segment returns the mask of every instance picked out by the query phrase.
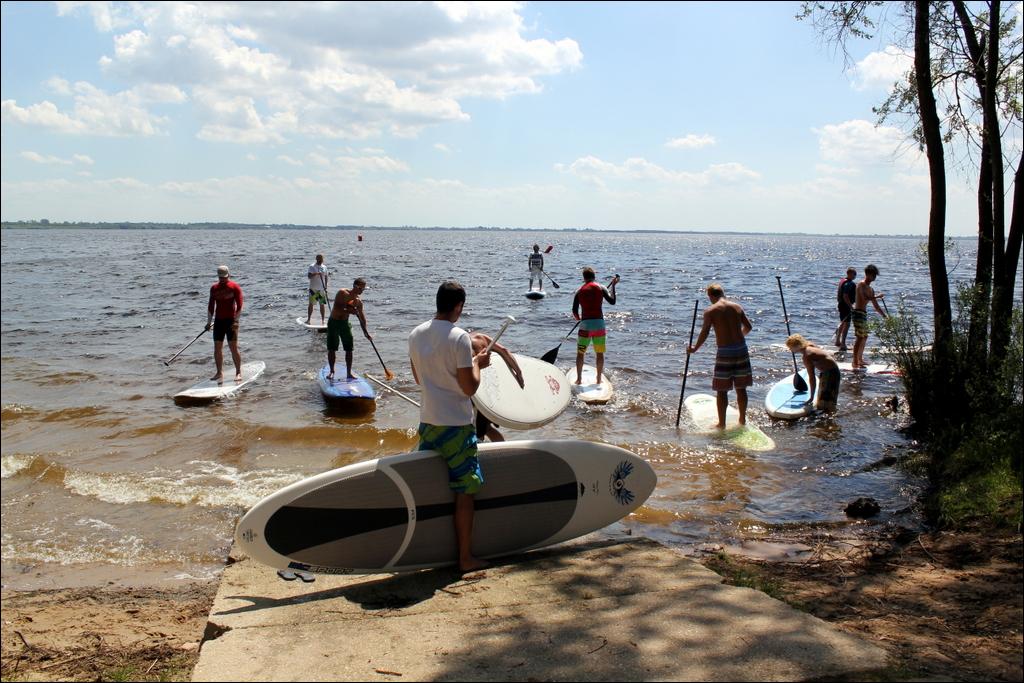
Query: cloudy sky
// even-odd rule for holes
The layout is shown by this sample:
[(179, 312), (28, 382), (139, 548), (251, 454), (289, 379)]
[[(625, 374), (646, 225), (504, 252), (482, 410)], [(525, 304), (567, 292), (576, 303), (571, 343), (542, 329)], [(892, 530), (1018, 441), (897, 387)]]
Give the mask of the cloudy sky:
[[(796, 16), (800, 3), (299, 2), (2, 3), (2, 153), (2, 219), (70, 220), (520, 227), (926, 234), (928, 187), (926, 162), (898, 127), (875, 127), (871, 106), (878, 104), (911, 60), (881, 39), (856, 45), (849, 64)], [(975, 233), (973, 178), (960, 173), (950, 177), (949, 233)]]

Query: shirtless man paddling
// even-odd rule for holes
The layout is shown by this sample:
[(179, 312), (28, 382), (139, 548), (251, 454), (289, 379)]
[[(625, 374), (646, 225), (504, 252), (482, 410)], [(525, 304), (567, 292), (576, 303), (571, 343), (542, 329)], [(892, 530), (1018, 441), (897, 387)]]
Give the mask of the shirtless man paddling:
[(351, 289), (339, 289), (336, 294), (327, 328), (327, 338), (328, 360), (330, 371), (326, 379), (333, 380), (335, 371), (336, 353), (340, 343), (345, 351), (347, 379), (356, 379), (352, 372), (354, 341), (349, 316), (353, 314), (357, 315), (364, 335), (367, 339), (372, 341), (372, 337), (368, 331), (360, 295), (365, 291), (366, 283), (363, 278), (356, 278)]

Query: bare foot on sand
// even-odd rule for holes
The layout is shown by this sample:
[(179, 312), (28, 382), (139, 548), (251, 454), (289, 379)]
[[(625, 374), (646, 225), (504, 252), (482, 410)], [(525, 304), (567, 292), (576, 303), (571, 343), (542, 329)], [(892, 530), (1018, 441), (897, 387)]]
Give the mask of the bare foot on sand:
[(489, 562), (475, 558), (470, 558), (470, 560), (464, 562), (462, 561), (459, 562), (459, 568), (462, 573), (467, 573), (484, 569), (490, 566)]

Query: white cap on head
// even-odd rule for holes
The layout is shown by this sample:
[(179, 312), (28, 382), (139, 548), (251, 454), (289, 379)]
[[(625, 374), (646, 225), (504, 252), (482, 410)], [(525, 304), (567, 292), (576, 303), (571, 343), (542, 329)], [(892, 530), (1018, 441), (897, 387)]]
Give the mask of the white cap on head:
[(222, 265), (217, 268), (218, 277), (225, 277), (229, 276), (229, 270), (226, 265)]

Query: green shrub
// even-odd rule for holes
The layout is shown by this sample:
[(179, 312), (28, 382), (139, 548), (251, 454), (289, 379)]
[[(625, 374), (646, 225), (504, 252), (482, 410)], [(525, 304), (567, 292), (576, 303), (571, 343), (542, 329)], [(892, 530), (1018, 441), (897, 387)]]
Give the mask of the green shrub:
[(882, 342), (895, 350), (895, 361), (901, 371), (914, 434), (924, 442), (929, 455), (928, 472), (932, 489), (924, 502), (930, 521), (944, 527), (962, 527), (980, 523), (1001, 527), (1020, 527), (1022, 503), (1022, 464), (1024, 416), (1024, 356), (1021, 308), (1013, 311), (1011, 342), (1005, 358), (997, 363), (968, 351), (969, 314), (975, 294), (971, 289), (960, 289), (949, 358), (940, 366), (924, 341), (919, 321), (900, 304), (898, 313), (882, 320), (875, 328)]

